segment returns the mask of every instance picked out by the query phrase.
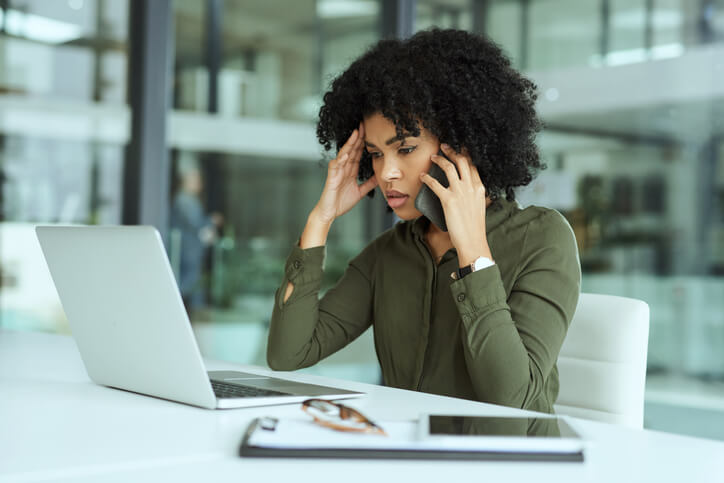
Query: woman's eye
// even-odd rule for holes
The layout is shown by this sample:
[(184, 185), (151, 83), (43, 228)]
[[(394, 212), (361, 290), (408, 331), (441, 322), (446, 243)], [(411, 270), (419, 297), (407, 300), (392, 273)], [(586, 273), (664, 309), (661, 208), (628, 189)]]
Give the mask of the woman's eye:
[(381, 153), (377, 152), (368, 152), (368, 153), (372, 159), (379, 158), (381, 155)]
[(408, 154), (413, 152), (416, 148), (416, 146), (410, 146), (408, 147), (402, 147), (397, 151), (400, 152), (402, 154)]

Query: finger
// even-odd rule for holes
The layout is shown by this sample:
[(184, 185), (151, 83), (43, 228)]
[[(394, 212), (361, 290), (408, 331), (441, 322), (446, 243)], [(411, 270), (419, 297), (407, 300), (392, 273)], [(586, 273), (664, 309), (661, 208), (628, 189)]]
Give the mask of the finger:
[(357, 141), (359, 134), (359, 130), (357, 129), (355, 129), (351, 134), (346, 143), (347, 144), (353, 144)]
[(362, 145), (356, 145), (350, 153), (349, 158), (349, 162), (346, 163), (346, 173), (351, 175), (356, 173), (359, 169), (359, 163), (362, 155), (363, 147)]
[(467, 148), (462, 148), (461, 154), (465, 159), (468, 172), (473, 183), (481, 183), (480, 178), (478, 171), (477, 166), (473, 163), (472, 158)]
[(483, 194), (487, 197), (487, 190), (483, 182), (482, 182), (478, 168), (471, 162), (470, 171), (471, 180), (473, 188), (477, 190), (478, 188), (482, 189)]
[(443, 143), (441, 146), (442, 151), (446, 154), (447, 158), (455, 164), (458, 170), (460, 179), (464, 181), (471, 181), (470, 160), (469, 156), (467, 156), (465, 150), (461, 153), (459, 153), (454, 150), (447, 144)]
[(450, 185), (456, 184), (460, 182), (460, 178), (454, 164), (449, 160), (442, 156), (438, 155), (431, 156), (431, 160), (441, 168), (445, 173), (447, 178)]
[(361, 122), (360, 126), (358, 139), (356, 143), (356, 144), (359, 150), (362, 151), (365, 147), (365, 131), (364, 126)]
[(345, 163), (349, 156), (349, 153), (345, 153), (343, 154), (337, 158), (333, 159), (329, 164), (329, 170), (332, 171), (336, 172), (343, 168)]
[(365, 150), (361, 149), (356, 153), (353, 164), (353, 169), (355, 176), (359, 170), (360, 166), (361, 158), (363, 154), (364, 151)]
[(357, 174), (359, 170), (359, 151), (354, 151), (351, 155), (348, 162), (347, 161), (344, 168), (345, 176), (349, 177), (356, 178)]
[(356, 175), (359, 168), (359, 160), (361, 157), (364, 146), (364, 126), (362, 122), (360, 122), (358, 129), (354, 130), (348, 141), (338, 155), (340, 158), (343, 152), (349, 156), (339, 164), (344, 168), (344, 176)]
[(420, 176), (421, 181), (425, 184), (442, 200), (446, 198), (448, 193), (448, 190), (434, 178), (424, 171)]
[[(346, 147), (345, 152), (349, 154), (348, 161), (354, 162), (358, 159), (361, 154), (361, 151), (363, 147), (363, 139), (358, 130), (357, 135), (355, 142)], [(344, 151), (340, 151), (341, 154)]]
[(337, 156), (338, 160), (344, 153), (348, 153), (352, 148), (355, 144), (359, 138), (359, 132), (356, 128), (342, 147), (338, 152)]
[(360, 198), (366, 195), (378, 185), (377, 178), (374, 175), (359, 186)]
[(472, 176), (474, 184), (479, 184), (484, 186), (484, 184), (481, 179), (479, 171), (477, 167), (473, 165), (471, 169)]
[(361, 156), (364, 149), (364, 144), (363, 131), (360, 131), (360, 135), (353, 149), (354, 150), (354, 154), (353, 158), (354, 160), (358, 160)]
[(362, 146), (358, 144), (354, 144), (347, 153), (347, 157), (342, 165), (346, 169), (344, 170), (350, 169), (351, 165), (358, 163), (362, 153)]

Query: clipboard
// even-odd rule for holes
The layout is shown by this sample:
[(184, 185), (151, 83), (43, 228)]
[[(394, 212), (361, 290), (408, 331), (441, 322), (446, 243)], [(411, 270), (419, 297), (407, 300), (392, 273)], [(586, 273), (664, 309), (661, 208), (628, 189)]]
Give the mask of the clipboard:
[(522, 451), (513, 450), (493, 451), (486, 449), (465, 448), (418, 440), (418, 421), (386, 422), (382, 425), (390, 437), (375, 435), (337, 432), (320, 426), (309, 420), (291, 419), (255, 418), (246, 430), (239, 447), (239, 455), (243, 457), (268, 458), (369, 459), (392, 460), (451, 460), (484, 461), (583, 462), (583, 451), (568, 452)]

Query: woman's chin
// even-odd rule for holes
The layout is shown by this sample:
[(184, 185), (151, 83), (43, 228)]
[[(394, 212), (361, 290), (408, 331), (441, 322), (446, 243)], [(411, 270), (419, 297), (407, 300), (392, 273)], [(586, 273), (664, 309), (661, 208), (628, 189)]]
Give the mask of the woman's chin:
[(392, 209), (392, 210), (398, 218), (404, 221), (410, 221), (422, 216), (421, 212), (414, 208), (401, 207), (397, 209)]

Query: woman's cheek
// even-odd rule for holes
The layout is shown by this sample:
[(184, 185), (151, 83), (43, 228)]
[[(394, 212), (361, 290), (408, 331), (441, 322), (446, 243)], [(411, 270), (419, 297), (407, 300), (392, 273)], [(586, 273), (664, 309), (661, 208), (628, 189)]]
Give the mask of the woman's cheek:
[(420, 168), (417, 174), (417, 178), (423, 172), (428, 172), (432, 164), (431, 156), (436, 153), (432, 152), (421, 153), (421, 157), (417, 160), (417, 164)]

